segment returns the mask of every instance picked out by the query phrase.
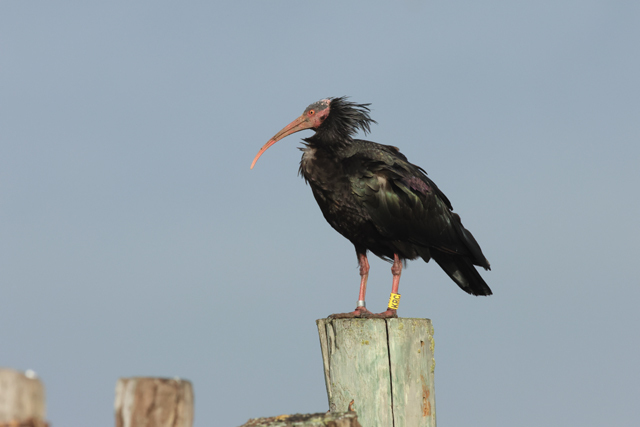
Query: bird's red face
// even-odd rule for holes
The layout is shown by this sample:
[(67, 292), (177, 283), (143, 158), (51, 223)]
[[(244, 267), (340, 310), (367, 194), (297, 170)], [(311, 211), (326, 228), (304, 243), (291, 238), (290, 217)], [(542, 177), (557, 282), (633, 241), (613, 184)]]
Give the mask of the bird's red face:
[(251, 165), (251, 169), (253, 168), (259, 158), (267, 149), (278, 141), (293, 133), (307, 129), (317, 129), (325, 120), (329, 116), (331, 99), (324, 99), (312, 104), (306, 108), (302, 115), (285, 127), (274, 136), (263, 146), (255, 157)]

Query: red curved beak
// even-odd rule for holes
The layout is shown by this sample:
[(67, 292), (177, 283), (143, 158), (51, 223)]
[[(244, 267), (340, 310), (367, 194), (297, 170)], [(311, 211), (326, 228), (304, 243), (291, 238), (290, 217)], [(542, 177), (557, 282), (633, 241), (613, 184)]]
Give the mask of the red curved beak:
[(252, 169), (261, 155), (270, 147), (278, 141), (289, 135), (294, 133), (300, 131), (307, 129), (312, 128), (314, 124), (304, 115), (301, 115), (271, 138), (259, 151), (255, 157), (252, 163), (250, 168)]

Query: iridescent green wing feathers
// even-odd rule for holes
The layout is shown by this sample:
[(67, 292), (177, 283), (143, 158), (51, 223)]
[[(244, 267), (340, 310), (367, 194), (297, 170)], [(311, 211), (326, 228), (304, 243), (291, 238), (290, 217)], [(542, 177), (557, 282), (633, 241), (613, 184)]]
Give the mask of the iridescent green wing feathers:
[(436, 249), (442, 252), (467, 256), (472, 263), (487, 268), (488, 264), (473, 236), (463, 227), (457, 214), (453, 213), (449, 200), (427, 176), (423, 170), (407, 161), (406, 157), (399, 152), (397, 148), (364, 141), (357, 140), (355, 153), (343, 161), (351, 183), (352, 191), (381, 235), (394, 240), (400, 240), (417, 246)]

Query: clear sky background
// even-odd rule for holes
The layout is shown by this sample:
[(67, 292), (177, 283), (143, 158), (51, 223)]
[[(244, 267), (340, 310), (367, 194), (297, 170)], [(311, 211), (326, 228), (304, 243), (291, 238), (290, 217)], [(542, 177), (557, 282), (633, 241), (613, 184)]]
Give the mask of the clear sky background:
[[(315, 319), (355, 308), (359, 279), (354, 247), (325, 222), (309, 189), (297, 175), (301, 132), (277, 143), (249, 170), (257, 149), (313, 102), (325, 97), (349, 95), (354, 102), (372, 102), (373, 129), (367, 139), (397, 146), (439, 185), (481, 245), (494, 270), (482, 274), (496, 294), (488, 298), (465, 295), (434, 263), (410, 262), (402, 277), (400, 316), (432, 318), (435, 329), (437, 419), (440, 426), (639, 426), (638, 397), (640, 338), (640, 224), (640, 3), (636, 1), (372, 1), (172, 2), (166, 1), (50, 2), (0, 1), (0, 366), (35, 370), (46, 384), (49, 420), (57, 427), (112, 426), (115, 382), (125, 376), (180, 376), (194, 382), (197, 426), (237, 426), (253, 417), (328, 410)], [(378, 312), (385, 308), (391, 285), (390, 265), (372, 256), (367, 307)]]

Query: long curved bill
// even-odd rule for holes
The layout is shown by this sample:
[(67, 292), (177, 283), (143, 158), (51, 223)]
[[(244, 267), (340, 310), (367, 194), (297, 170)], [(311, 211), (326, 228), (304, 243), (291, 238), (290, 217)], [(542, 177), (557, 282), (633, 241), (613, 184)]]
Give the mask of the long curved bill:
[(313, 125), (307, 118), (305, 115), (302, 115), (285, 127), (270, 139), (259, 151), (255, 157), (251, 165), (250, 169), (252, 169), (262, 154), (270, 147), (280, 140), (287, 136), (296, 132), (311, 128)]

